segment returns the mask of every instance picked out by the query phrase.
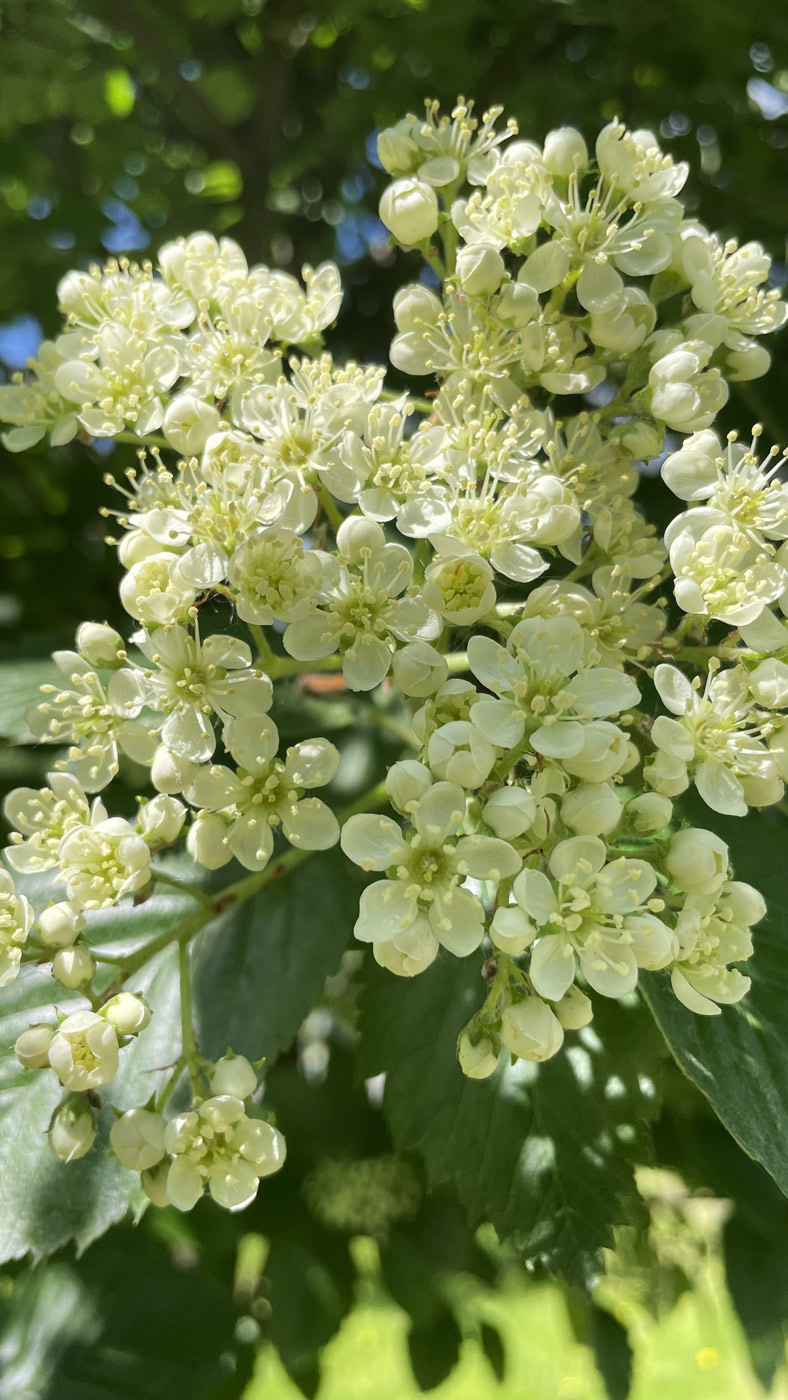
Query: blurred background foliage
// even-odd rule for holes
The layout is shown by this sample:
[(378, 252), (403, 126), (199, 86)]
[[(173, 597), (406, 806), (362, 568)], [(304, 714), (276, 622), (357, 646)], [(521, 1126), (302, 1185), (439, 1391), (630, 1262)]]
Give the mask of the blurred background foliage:
[[(773, 257), (775, 285), (785, 283), (788, 206), (788, 8), (756, 0), (332, 0), (95, 0), (2, 0), (0, 27), (0, 371), (10, 375), (58, 325), (55, 287), (64, 271), (115, 255), (144, 260), (165, 240), (201, 227), (239, 239), (249, 259), (292, 269), (332, 256), (340, 265), (348, 291), (332, 346), (337, 354), (386, 362), (393, 290), (418, 268), (391, 254), (377, 215), (376, 131), (431, 95), (450, 105), (457, 93), (504, 105), (536, 141), (552, 126), (573, 122), (589, 136), (613, 116), (654, 129), (674, 156), (691, 161), (688, 208), (724, 234), (763, 242)], [(351, 979), (340, 977), (269, 1077), (268, 1092), (295, 1149), (289, 1167), (242, 1217), (227, 1217), (205, 1204), (185, 1219), (158, 1212), (97, 1242), (79, 1262), (67, 1251), (42, 1270), (20, 1264), (0, 1275), (0, 1399), (275, 1400), (318, 1391), (322, 1400), (407, 1400), (424, 1387), (446, 1400), (599, 1400), (723, 1400), (786, 1394), (785, 1325), (788, 1315), (788, 1205), (764, 1173), (746, 1158), (677, 1069), (666, 1067), (664, 1108), (653, 1132), (661, 1171), (639, 1177), (647, 1209), (618, 1235), (605, 1280), (586, 1292), (540, 1281), (484, 1233), (472, 1235), (451, 1192), (426, 1193), (418, 1164), (395, 1157), (374, 1094), (355, 1082), (349, 1056)], [(128, 466), (133, 449), (74, 445), (0, 457), (0, 656), (4, 691), (37, 684), (39, 662), (87, 617), (119, 621), (115, 557), (104, 545), (102, 466)], [(776, 442), (788, 437), (788, 339), (782, 338), (769, 379), (736, 387), (724, 426), (763, 421)], [(0, 787), (40, 778), (47, 760), (32, 748), (8, 746), (1, 760)], [(352, 710), (336, 722), (364, 768), (396, 757), (356, 730)], [(18, 737), (6, 714), (0, 692), (0, 735)]]

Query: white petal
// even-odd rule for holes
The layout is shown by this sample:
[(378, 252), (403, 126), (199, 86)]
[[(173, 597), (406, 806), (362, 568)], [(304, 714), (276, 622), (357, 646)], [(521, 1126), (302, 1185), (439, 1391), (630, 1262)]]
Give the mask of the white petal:
[(575, 972), (575, 959), (574, 952), (568, 940), (560, 935), (551, 934), (539, 939), (532, 949), (529, 970), (529, 975), (536, 991), (542, 996), (553, 1001), (559, 1001), (572, 983)]
[(388, 817), (374, 814), (357, 814), (350, 817), (343, 826), (340, 839), (341, 848), (353, 862), (368, 871), (382, 871), (403, 861), (409, 852), (398, 824)]
[(480, 946), (484, 933), (484, 912), (480, 900), (469, 891), (455, 887), (449, 891), (436, 898), (429, 911), (429, 922), (435, 936), (445, 948), (456, 956), (464, 958)]

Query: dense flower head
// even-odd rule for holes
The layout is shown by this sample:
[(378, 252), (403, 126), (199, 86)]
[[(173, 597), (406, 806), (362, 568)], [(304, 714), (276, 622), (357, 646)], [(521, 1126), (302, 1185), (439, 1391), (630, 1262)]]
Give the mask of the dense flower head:
[[(381, 219), (395, 242), (424, 255), (430, 272), (401, 286), (393, 300), (395, 387), (381, 365), (336, 359), (322, 339), (343, 301), (335, 264), (291, 274), (248, 262), (237, 242), (201, 231), (169, 242), (141, 266), (122, 258), (65, 276), (58, 290), (64, 328), (0, 393), (7, 448), (108, 437), (119, 445), (110, 506), (126, 630), (87, 620), (26, 720), (34, 737), (55, 750), (46, 787), (14, 789), (4, 807), (11, 831), (0, 881), (0, 986), (30, 962), (51, 974), (55, 1004), (15, 1041), (24, 1074), (53, 1071), (66, 1093), (48, 1129), (55, 1156), (74, 1161), (93, 1148), (95, 1092), (114, 1078), (128, 1042), (146, 1034), (152, 1011), (131, 978), (163, 944), (156, 936), (127, 955), (101, 948), (108, 910), (138, 906), (141, 939), (149, 897), (193, 901), (176, 930), (181, 976), (181, 1047), (164, 1087), (116, 1118), (110, 1147), (155, 1203), (189, 1211), (206, 1190), (225, 1209), (242, 1209), (284, 1160), (284, 1139), (260, 1108), (259, 1064), (229, 1052), (214, 1065), (202, 1058), (189, 1019), (190, 941), (228, 907), (260, 894), (249, 937), (265, 937), (265, 887), (335, 844), (364, 875), (354, 936), (387, 972), (410, 979), (451, 956), (478, 960), (485, 993), (457, 1041), (461, 1069), (473, 1079), (496, 1074), (507, 1057), (538, 1065), (589, 1025), (599, 998), (629, 998), (652, 973), (692, 1012), (708, 1016), (746, 996), (753, 928), (766, 913), (759, 891), (735, 877), (736, 854), (711, 823), (780, 802), (788, 776), (788, 491), (785, 456), (714, 427), (735, 382), (765, 374), (770, 356), (760, 341), (787, 320), (762, 246), (723, 241), (684, 211), (687, 166), (662, 150), (654, 133), (611, 120), (592, 143), (571, 126), (522, 140), (515, 122), (460, 98), (448, 115), (433, 101), (380, 133)], [(318, 721), (323, 692), (342, 692), (338, 728), (375, 726), (406, 752), (343, 819), (334, 796), (354, 786), (354, 748)], [(647, 519), (638, 487), (657, 472), (681, 505), (663, 534)], [(710, 829), (688, 826), (682, 797), (692, 785), (710, 810)], [(26, 895), (16, 877), (51, 873), (52, 887)], [(168, 852), (180, 842), (195, 869), (182, 879)], [(242, 878), (206, 880), (236, 860)]]

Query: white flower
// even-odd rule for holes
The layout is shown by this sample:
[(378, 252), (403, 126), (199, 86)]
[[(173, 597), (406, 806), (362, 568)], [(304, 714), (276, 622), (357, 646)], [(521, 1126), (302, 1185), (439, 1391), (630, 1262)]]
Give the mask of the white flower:
[(750, 979), (728, 964), (748, 959), (752, 953), (751, 926), (764, 917), (767, 908), (761, 894), (749, 884), (729, 880), (714, 892), (688, 895), (678, 919), (676, 930), (679, 942), (679, 949), (671, 976), (673, 992), (690, 1010), (703, 1015), (719, 1014), (719, 1004), (737, 1003), (749, 989)]
[(521, 861), (511, 846), (497, 838), (477, 835), (456, 837), (465, 817), (466, 797), (462, 789), (452, 782), (437, 782), (413, 804), (410, 816), (413, 827), (407, 838), (393, 819), (375, 814), (352, 815), (342, 829), (341, 846), (347, 856), (366, 871), (389, 871), (389, 878), (377, 881), (363, 891), (355, 934), (362, 941), (380, 945), (399, 940), (406, 933), (422, 945), (424, 966), (434, 957), (439, 943), (458, 956), (465, 956), (479, 946), (484, 932), (484, 912), (479, 898), (464, 887), (467, 877), (496, 882), (517, 872)]
[(509, 750), (527, 738), (531, 748), (544, 757), (562, 759), (580, 755), (584, 747), (584, 729), (588, 723), (620, 712), (640, 698), (636, 685), (624, 672), (603, 667), (583, 667), (584, 637), (582, 628), (570, 617), (560, 616), (548, 619), (526, 618), (513, 629), (505, 648), (490, 639), (478, 635), (471, 638), (468, 649), (469, 664), (476, 677), (499, 698), (478, 700), (471, 708), (471, 720), (490, 741)]
[(404, 545), (386, 544), (381, 526), (360, 516), (347, 518), (339, 529), (337, 540), (341, 553), (338, 559), (325, 555), (319, 556), (323, 574), (322, 586), (314, 589), (310, 613), (289, 625), (283, 639), (286, 651), (297, 660), (308, 661), (327, 657), (339, 649), (343, 657), (343, 672), (346, 683), (351, 690), (370, 690), (379, 684), (389, 671), (397, 640), (436, 638), (440, 630), (440, 620), (423, 601), (407, 592), (413, 574), (413, 560)]
[(726, 879), (729, 863), (728, 845), (716, 834), (708, 830), (688, 827), (679, 831), (671, 838), (666, 855), (666, 868), (674, 884), (679, 890), (691, 894), (705, 895), (716, 892)]
[(143, 706), (144, 693), (131, 670), (115, 670), (105, 687), (89, 660), (74, 652), (58, 651), (52, 656), (67, 685), (61, 689), (52, 684), (41, 688), (46, 698), (26, 714), (27, 723), (39, 741), (69, 745), (68, 762), (77, 780), (87, 792), (102, 790), (118, 772), (120, 750), (136, 762), (150, 764), (156, 748), (155, 735), (137, 718)]
[(93, 437), (113, 437), (127, 425), (142, 436), (160, 429), (164, 416), (164, 397), (181, 373), (180, 349), (176, 337), (159, 334), (149, 340), (117, 322), (105, 321), (96, 329), (88, 346), (79, 357), (66, 360), (54, 373), (55, 388), (76, 406), (79, 421)]
[(196, 394), (186, 390), (173, 397), (167, 407), (163, 417), (162, 430), (169, 443), (177, 451), (189, 456), (201, 452), (220, 425), (220, 415), (215, 406), (207, 402)]
[(309, 601), (320, 586), (323, 571), (317, 555), (305, 549), (303, 540), (294, 531), (278, 526), (271, 526), (252, 535), (233, 554), (229, 564), (228, 577), (235, 594), (234, 602), (239, 616), (245, 622), (268, 625), (275, 621), (292, 622), (309, 611)]
[(496, 593), (493, 570), (489, 563), (460, 540), (437, 536), (432, 542), (435, 548), (435, 557), (425, 572), (425, 579), (422, 595), (426, 605), (454, 626), (470, 626), (493, 610), (496, 600)]
[(528, 996), (523, 1000), (510, 1005), (502, 1012), (500, 1036), (504, 1046), (517, 1058), (540, 1062), (548, 1059), (557, 1054), (563, 1044), (564, 1036), (563, 1027), (551, 1008), (537, 996)]
[(195, 304), (205, 300), (212, 301), (221, 286), (241, 286), (247, 275), (247, 263), (241, 248), (231, 239), (224, 237), (218, 240), (209, 232), (198, 232), (162, 245), (158, 253), (158, 263), (167, 286), (187, 294)]
[(22, 373), (14, 373), (9, 384), (0, 385), (0, 421), (10, 424), (11, 428), (0, 436), (4, 447), (10, 452), (24, 451), (41, 441), (49, 433), (52, 446), (63, 445), (73, 439), (78, 430), (75, 404), (64, 397), (55, 385), (55, 375), (64, 360), (70, 337), (61, 337), (58, 342), (44, 341), (39, 348), (37, 358), (28, 361), (27, 377)]
[(411, 178), (403, 178), (395, 181), (385, 189), (379, 203), (379, 215), (382, 222), (400, 243), (411, 245), (417, 244), (430, 237), (438, 227), (438, 204), (434, 189), (422, 181)]
[(0, 867), (0, 988), (14, 980), (18, 974), (21, 960), (21, 950), (26, 941), (33, 922), (33, 912), (29, 902), (25, 896), (17, 895), (13, 879), (7, 871)]
[(759, 243), (751, 242), (739, 247), (734, 239), (723, 244), (699, 225), (688, 223), (682, 233), (679, 251), (682, 268), (690, 283), (692, 300), (700, 311), (723, 316), (730, 328), (726, 342), (736, 349), (743, 335), (760, 335), (774, 332), (784, 324), (788, 310), (775, 289), (764, 290), (763, 285), (768, 281), (772, 261)]
[(269, 678), (251, 667), (251, 652), (247, 644), (230, 636), (214, 634), (203, 641), (179, 625), (160, 628), (140, 643), (140, 649), (155, 669), (142, 671), (150, 702), (166, 716), (161, 732), (161, 740), (176, 756), (196, 762), (207, 760), (215, 750), (215, 734), (208, 717), (215, 713), (224, 725), (236, 717), (261, 715), (271, 707), (272, 690)]
[(59, 848), (64, 835), (71, 827), (83, 825), (90, 819), (90, 809), (84, 791), (79, 783), (71, 774), (50, 772), (47, 776), (49, 787), (40, 789), (22, 788), (13, 789), (4, 800), (4, 816), (15, 829), (10, 836), (11, 845), (5, 850), (8, 861), (15, 870), (24, 873), (45, 871), (57, 866)]
[(124, 818), (109, 818), (102, 801), (96, 799), (91, 810), (90, 824), (71, 825), (66, 831), (59, 846), (58, 859), (60, 867), (57, 880), (66, 885), (69, 899), (85, 910), (104, 908), (114, 904), (126, 895), (141, 889), (150, 881), (150, 851), (145, 841)]
[(113, 1078), (118, 1068), (118, 1043), (115, 1029), (104, 1018), (92, 1011), (79, 1011), (63, 1019), (48, 1048), (48, 1062), (66, 1089), (81, 1091), (99, 1088)]
[(357, 499), (362, 485), (355, 470), (342, 459), (341, 444), (347, 430), (362, 432), (367, 424), (370, 408), (379, 394), (384, 371), (378, 366), (360, 367), (352, 362), (338, 368), (327, 354), (314, 361), (291, 358), (289, 379), (281, 375), (276, 384), (255, 387), (243, 395), (234, 416), (240, 427), (253, 434), (264, 462), (281, 478), (300, 490), (320, 482), (338, 499), (351, 502)]
[(292, 345), (302, 345), (319, 339), (321, 331), (335, 320), (341, 305), (343, 294), (339, 270), (333, 262), (327, 261), (314, 268), (305, 264), (301, 270), (305, 291), (295, 277), (278, 269), (273, 270), (262, 266), (255, 267), (250, 274), (249, 286), (254, 295), (264, 297), (267, 315), (271, 328), (271, 338)]
[(620, 997), (635, 988), (639, 966), (651, 969), (665, 966), (673, 956), (673, 933), (652, 911), (648, 902), (656, 886), (656, 873), (646, 861), (623, 857), (607, 863), (605, 843), (593, 836), (576, 836), (557, 844), (548, 861), (549, 876), (539, 870), (525, 869), (512, 886), (517, 907), (498, 910), (491, 926), (492, 940), (506, 951), (522, 951), (533, 944), (528, 974), (537, 994), (557, 1002), (573, 983), (577, 962), (590, 985), (604, 996)]
[(121, 582), (119, 590), (122, 605), (131, 616), (147, 625), (170, 625), (187, 617), (194, 604), (198, 589), (183, 577), (179, 569), (180, 559), (173, 551), (157, 551), (133, 563)]
[(256, 1196), (260, 1179), (280, 1169), (284, 1162), (286, 1153), (284, 1137), (277, 1129), (263, 1120), (247, 1117), (241, 1100), (231, 1095), (216, 1095), (203, 1101), (196, 1109), (178, 1115), (166, 1125), (164, 1136), (165, 1149), (172, 1159), (166, 1181), (167, 1200), (179, 1210), (187, 1211), (193, 1208), (207, 1186), (213, 1199), (224, 1208), (234, 1211), (247, 1207)]
[(665, 536), (675, 577), (674, 592), (677, 604), (686, 612), (718, 618), (736, 627), (757, 622), (766, 607), (781, 597), (788, 588), (788, 552), (784, 545), (775, 553), (767, 543), (760, 546), (738, 528), (720, 523), (717, 511), (700, 507), (676, 517), (669, 526)]
[[(691, 773), (697, 790), (709, 807), (725, 815), (746, 816), (749, 796), (753, 806), (779, 801), (783, 793), (783, 786), (766, 746), (758, 737), (762, 731), (747, 682), (746, 672), (735, 669), (718, 670), (719, 664), (713, 657), (703, 690), (698, 678), (691, 683), (676, 667), (662, 664), (655, 669), (654, 682), (661, 699), (676, 719), (661, 715), (656, 718), (651, 729), (651, 738), (659, 750), (673, 760), (681, 762)], [(749, 795), (747, 782), (750, 777), (758, 780), (755, 790)], [(658, 769), (654, 786), (660, 789)], [(644, 775), (651, 782), (648, 769)]]
[[(317, 797), (304, 798), (303, 792), (330, 783), (338, 768), (339, 755), (335, 747), (322, 737), (302, 742), (287, 750), (284, 762), (276, 758), (280, 738), (274, 724), (266, 718), (250, 715), (225, 725), (224, 737), (226, 746), (238, 764), (237, 772), (223, 765), (206, 766), (197, 770), (184, 792), (190, 802), (210, 813), (221, 813), (222, 830), (218, 824), (206, 834), (212, 869), (234, 856), (249, 870), (263, 869), (272, 855), (275, 831), (280, 827), (290, 844), (309, 850), (325, 850), (336, 843), (340, 828), (331, 810)], [(202, 860), (197, 847), (190, 844), (193, 856)]]

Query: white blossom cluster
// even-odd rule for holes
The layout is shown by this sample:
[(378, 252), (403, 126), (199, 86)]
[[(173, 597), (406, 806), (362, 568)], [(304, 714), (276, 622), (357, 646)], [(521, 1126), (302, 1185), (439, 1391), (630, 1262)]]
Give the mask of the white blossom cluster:
[[(112, 507), (128, 638), (101, 621), (83, 623), (28, 724), (56, 753), (47, 788), (10, 794), (8, 865), (21, 875), (50, 871), (61, 896), (40, 911), (0, 872), (0, 986), (27, 960), (49, 965), (59, 984), (82, 993), (90, 1007), (23, 1033), (16, 1050), (23, 1066), (52, 1068), (69, 1094), (49, 1135), (59, 1156), (79, 1156), (94, 1140), (87, 1094), (113, 1078), (121, 1044), (146, 1029), (148, 1009), (129, 991), (97, 996), (89, 940), (93, 913), (151, 891), (157, 852), (178, 842), (208, 871), (239, 862), (243, 896), (276, 855), (334, 847), (374, 877), (362, 893), (355, 935), (392, 974), (418, 976), (440, 955), (466, 957), (481, 949), (489, 993), (459, 1040), (460, 1065), (473, 1078), (491, 1074), (503, 1054), (543, 1061), (592, 1016), (594, 996), (627, 997), (643, 971), (665, 971), (685, 1008), (709, 1016), (746, 995), (752, 929), (766, 912), (759, 892), (734, 878), (727, 843), (712, 829), (689, 827), (674, 803), (692, 784), (711, 812), (735, 817), (781, 800), (788, 771), (788, 501), (782, 458), (713, 431), (731, 382), (764, 374), (770, 358), (758, 339), (786, 320), (760, 245), (724, 243), (685, 214), (679, 198), (688, 170), (661, 151), (652, 133), (609, 123), (591, 155), (579, 131), (553, 130), (540, 148), (461, 100), (448, 118), (434, 105), (379, 135), (379, 160), (392, 177), (379, 209), (396, 242), (423, 252), (429, 270), (395, 296), (391, 362), (412, 388), (386, 387), (380, 366), (333, 362), (320, 334), (339, 312), (342, 288), (332, 263), (295, 278), (247, 263), (234, 242), (200, 233), (164, 246), (155, 266), (121, 262), (67, 276), (59, 290), (66, 329), (0, 397), (9, 448), (100, 436), (138, 445), (137, 464), (122, 468), (122, 505)], [(244, 1105), (258, 1087), (249, 1063), (236, 1057), (209, 1069), (191, 1063), (194, 1108), (168, 1119), (156, 1103), (127, 1111), (112, 1129), (112, 1149), (156, 1201), (190, 1209), (206, 1187), (221, 1205), (240, 1209), (284, 1158), (281, 1134)], [(336, 747), (318, 734), (283, 751), (270, 711), (276, 688), (323, 670), (374, 710), (378, 687), (399, 698), (414, 749), (389, 769), (384, 792), (395, 817), (361, 808), (341, 823), (323, 796), (341, 762)], [(635, 501), (643, 463), (661, 455), (665, 485), (686, 504), (661, 538)], [(110, 816), (103, 795), (122, 765), (154, 789), (132, 817)]]

